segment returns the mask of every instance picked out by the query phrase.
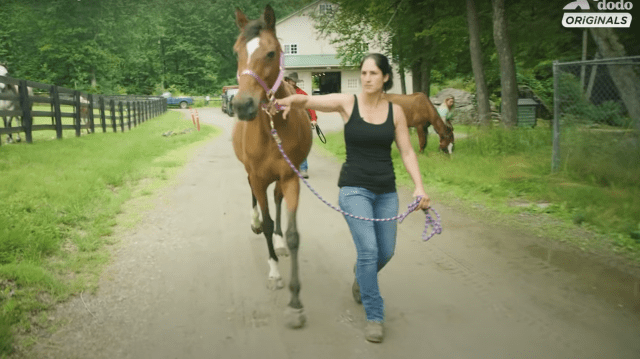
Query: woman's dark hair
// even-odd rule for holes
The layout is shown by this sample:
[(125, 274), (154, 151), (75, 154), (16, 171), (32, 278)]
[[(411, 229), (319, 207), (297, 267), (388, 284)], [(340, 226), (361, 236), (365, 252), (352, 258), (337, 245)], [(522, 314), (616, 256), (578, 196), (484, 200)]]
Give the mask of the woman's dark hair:
[(393, 76), (392, 69), (386, 56), (379, 53), (370, 53), (364, 57), (360, 65), (360, 70), (361, 70), (364, 62), (368, 59), (373, 59), (376, 65), (381, 71), (383, 75), (389, 75), (389, 79), (383, 84), (383, 91), (387, 91), (392, 88), (393, 84)]

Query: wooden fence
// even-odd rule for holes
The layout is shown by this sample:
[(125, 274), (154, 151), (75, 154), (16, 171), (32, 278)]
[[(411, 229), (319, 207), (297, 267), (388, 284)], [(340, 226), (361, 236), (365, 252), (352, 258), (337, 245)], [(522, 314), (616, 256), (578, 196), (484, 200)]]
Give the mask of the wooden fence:
[[(125, 125), (128, 130), (167, 111), (166, 99), (159, 96), (115, 95), (95, 95), (61, 87), (8, 77), (0, 76), (0, 83), (13, 85), (19, 88), (18, 94), (6, 93), (0, 93), (0, 100), (11, 101), (18, 101), (21, 109), (12, 111), (0, 109), (0, 118), (14, 116), (21, 117), (22, 121), (14, 121), (11, 127), (0, 128), (0, 143), (3, 135), (25, 132), (25, 141), (32, 144), (32, 135), (33, 131), (55, 130), (57, 139), (62, 139), (64, 130), (75, 130), (75, 134), (78, 138), (84, 128), (94, 134), (96, 125), (106, 133), (109, 127), (114, 132), (125, 131)], [(50, 104), (51, 111), (33, 111), (33, 104)], [(51, 118), (51, 124), (34, 124), (34, 118)], [(71, 106), (73, 112), (61, 112), (61, 105)], [(63, 118), (73, 118), (73, 124), (63, 124)], [(34, 96), (28, 88), (33, 89)], [(97, 115), (93, 110), (98, 110)], [(83, 116), (86, 123), (83, 123)]]

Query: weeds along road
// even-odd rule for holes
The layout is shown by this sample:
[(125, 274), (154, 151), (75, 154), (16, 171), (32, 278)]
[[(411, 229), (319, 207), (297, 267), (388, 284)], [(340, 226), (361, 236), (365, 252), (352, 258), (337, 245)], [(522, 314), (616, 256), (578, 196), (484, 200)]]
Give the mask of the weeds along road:
[[(288, 288), (272, 292), (266, 288), (268, 268), (265, 238), (250, 231), (250, 192), (243, 167), (233, 154), (229, 133), (235, 120), (215, 109), (200, 109), (200, 121), (222, 127), (226, 132), (201, 148), (180, 174), (176, 185), (163, 189), (135, 229), (126, 232), (101, 280), (98, 293), (71, 300), (51, 315), (67, 323), (49, 337), (40, 339), (28, 356), (35, 358), (352, 358), (638, 358), (640, 351), (640, 326), (637, 281), (616, 281), (611, 273), (585, 263), (568, 268), (569, 254), (539, 245), (539, 241), (524, 234), (461, 215), (433, 198), (434, 206), (442, 215), (444, 232), (425, 243), (420, 240), (424, 217), (416, 212), (399, 225), (396, 255), (380, 276), (381, 291), (386, 303), (386, 336), (383, 344), (370, 344), (363, 339), (364, 310), (351, 299), (355, 251), (347, 225), (341, 215), (326, 207), (303, 186), (298, 217), (301, 240), (301, 296), (307, 315), (307, 325), (301, 330), (286, 329), (282, 315), (289, 298)], [(311, 183), (328, 201), (337, 202), (340, 163), (315, 151), (309, 157)], [(339, 118), (319, 115), (323, 131), (340, 128)], [(401, 208), (411, 202), (411, 189), (399, 188)], [(280, 271), (287, 282), (290, 270), (288, 257), (280, 260)]]

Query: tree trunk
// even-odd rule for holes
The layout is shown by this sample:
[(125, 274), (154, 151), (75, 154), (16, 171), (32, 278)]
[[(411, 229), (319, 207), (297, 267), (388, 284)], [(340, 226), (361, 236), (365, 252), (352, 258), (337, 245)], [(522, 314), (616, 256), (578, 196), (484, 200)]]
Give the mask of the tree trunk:
[(422, 84), (421, 78), (422, 78), (421, 64), (421, 60), (418, 60), (413, 63), (411, 68), (412, 72), (412, 79), (413, 93), (420, 92), (422, 92), (421, 84)]
[(421, 82), (420, 89), (421, 87), (421, 92), (425, 93), (429, 97), (430, 95), (430, 83), (432, 63), (432, 57), (428, 54), (432, 53), (432, 48), (433, 48), (431, 36), (427, 36), (424, 41), (421, 66)]
[(488, 90), (484, 75), (484, 70), (482, 60), (482, 51), (481, 49), (479, 23), (477, 12), (475, 7), (474, 0), (466, 0), (467, 8), (467, 17), (470, 37), (469, 38), (469, 43), (472, 66), (476, 84), (476, 99), (478, 107), (478, 120), (479, 124), (486, 126), (490, 125), (491, 115)]
[[(593, 64), (591, 69), (590, 78), (587, 87), (585, 95), (585, 98), (589, 101), (590, 101), (593, 87), (594, 85), (596, 75), (598, 66), (597, 64)], [(595, 57), (594, 55), (594, 60), (600, 58), (600, 56), (598, 52), (597, 51)]]
[(97, 83), (95, 71), (95, 68), (92, 68), (91, 71), (91, 87), (95, 89), (97, 87)]
[[(640, 80), (631, 65), (607, 65), (613, 81), (616, 86), (629, 115), (634, 121), (636, 130), (640, 132), (640, 90), (638, 84)], [(626, 56), (626, 52), (624, 48), (620, 43), (616, 34), (611, 28), (589, 28), (598, 48), (598, 52), (603, 58), (622, 57)]]
[[(587, 39), (588, 41), (587, 32), (587, 28), (583, 29), (583, 34), (582, 55), (582, 61), (586, 61), (587, 57)], [(581, 89), (584, 90), (585, 80), (585, 67), (584, 63), (581, 67), (580, 77), (581, 81)]]
[(421, 92), (425, 93), (428, 98), (430, 95), (430, 79), (432, 64), (431, 66), (431, 61), (427, 60), (428, 59), (424, 59), (422, 60), (421, 69)]
[(402, 94), (407, 94), (406, 86), (405, 69), (405, 63), (404, 54), (402, 49), (402, 45), (399, 42), (397, 37), (396, 37), (393, 42), (396, 48), (396, 49), (398, 56), (399, 61), (398, 62), (398, 73), (400, 78), (401, 84), (401, 88)]
[(511, 49), (506, 20), (504, 6), (504, 0), (492, 0), (494, 40), (499, 58), (501, 83), (501, 115), (503, 124), (508, 127), (515, 126), (517, 119), (517, 103), (518, 91), (514, 60)]
[(399, 70), (398, 70), (401, 83), (401, 88), (402, 94), (407, 94), (406, 85), (405, 73), (404, 68), (402, 64), (399, 65)]

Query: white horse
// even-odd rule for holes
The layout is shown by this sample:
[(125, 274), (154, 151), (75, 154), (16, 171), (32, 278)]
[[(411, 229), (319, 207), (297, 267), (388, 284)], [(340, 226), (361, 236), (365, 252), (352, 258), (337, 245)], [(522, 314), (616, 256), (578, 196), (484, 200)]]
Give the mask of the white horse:
[[(17, 98), (13, 100), (0, 100), (0, 110), (13, 111), (21, 111), (20, 100)], [(0, 94), (12, 94), (17, 97), (19, 94), (18, 86), (13, 85), (9, 84), (0, 83)], [(14, 118), (21, 123), (21, 117), (15, 116), (2, 116), (5, 128), (7, 127), (11, 127), (12, 121)], [(8, 76), (8, 72), (6, 68), (2, 65), (0, 65), (0, 76)], [(12, 134), (7, 134), (7, 142), (12, 143), (13, 141)], [(20, 134), (18, 132), (15, 137), (17, 137), (16, 142), (21, 142)], [(28, 92), (29, 96), (33, 96), (33, 90), (30, 88), (28, 88)]]

